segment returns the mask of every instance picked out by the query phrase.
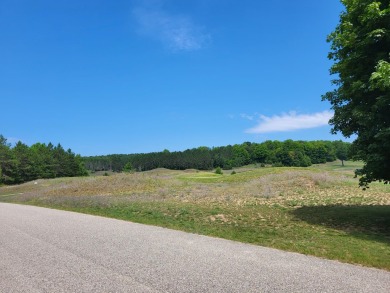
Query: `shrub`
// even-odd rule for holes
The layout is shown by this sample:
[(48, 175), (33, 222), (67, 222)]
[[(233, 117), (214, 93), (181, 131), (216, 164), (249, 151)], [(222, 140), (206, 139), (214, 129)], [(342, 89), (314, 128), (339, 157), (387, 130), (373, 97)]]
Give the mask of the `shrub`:
[(133, 171), (133, 168), (131, 162), (129, 162), (124, 166), (123, 171), (124, 172), (129, 173)]
[(222, 175), (223, 173), (221, 168), (219, 167), (217, 167), (215, 171), (216, 174), (218, 174)]

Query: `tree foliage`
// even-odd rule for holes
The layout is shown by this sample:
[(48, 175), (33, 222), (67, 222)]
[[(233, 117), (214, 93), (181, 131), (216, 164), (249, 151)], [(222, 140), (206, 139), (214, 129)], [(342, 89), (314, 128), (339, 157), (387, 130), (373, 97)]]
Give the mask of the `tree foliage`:
[(353, 143), (353, 158), (365, 161), (364, 167), (355, 173), (362, 176), (359, 184), (365, 188), (370, 182), (378, 180), (386, 183), (390, 182), (390, 67), (390, 0), (377, 1), (369, 0), (342, 0), (346, 10), (340, 16), (340, 21), (335, 30), (328, 36), (328, 40), (331, 44), (331, 51), (328, 57), (335, 62), (330, 72), (338, 77), (332, 83), (337, 87), (323, 96), (323, 100), (329, 100), (334, 111), (334, 116), (330, 121), (333, 133), (340, 132), (345, 136), (357, 135), (357, 139)]
[(131, 162), (128, 162), (128, 164), (127, 162), (123, 168), (123, 172), (129, 173), (133, 171), (133, 168)]
[[(242, 144), (230, 145), (210, 148), (206, 147), (201, 147), (190, 149), (180, 152), (172, 152), (166, 151), (150, 153), (114, 155), (85, 157), (83, 158), (86, 168), (92, 171), (111, 171), (121, 172), (131, 166), (132, 170), (139, 171), (144, 171), (159, 168), (165, 168), (179, 170), (191, 169), (208, 170), (219, 167), (222, 169), (227, 170), (249, 164), (265, 164), (277, 166), (290, 166), (303, 167), (336, 160), (336, 144), (330, 141), (297, 141), (287, 140), (283, 142), (277, 141), (266, 141), (262, 143), (254, 143), (246, 142)], [(339, 141), (343, 145), (349, 146), (349, 143)]]
[(350, 147), (349, 145), (344, 143), (340, 140), (338, 141), (334, 141), (333, 143), (335, 147), (335, 152), (337, 159), (341, 160), (342, 164), (343, 167), (344, 165), (344, 161), (349, 159)]
[(66, 152), (59, 143), (55, 148), (50, 142), (48, 145), (40, 143), (34, 144), (30, 147), (20, 141), (13, 147), (9, 144), (4, 136), (0, 135), (0, 183), (11, 184), (15, 184), (42, 178), (68, 177), (77, 176), (81, 176), (88, 175), (81, 157), (74, 154), (69, 148)]

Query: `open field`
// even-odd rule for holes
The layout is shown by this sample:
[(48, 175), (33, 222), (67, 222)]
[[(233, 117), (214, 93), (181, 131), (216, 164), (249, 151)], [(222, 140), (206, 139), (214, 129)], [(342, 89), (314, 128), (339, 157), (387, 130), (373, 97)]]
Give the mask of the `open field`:
[(357, 179), (353, 177), (353, 170), (360, 166), (357, 162), (346, 162), (346, 167), (341, 167), (339, 162), (305, 168), (258, 168), (251, 166), (236, 169), (237, 174), (231, 176), (231, 171), (224, 171), (223, 175), (194, 170), (176, 171), (161, 169), (140, 173), (40, 180), (15, 186), (0, 186), (0, 201), (30, 204), (82, 212), (111, 217), (245, 242), (332, 259), (390, 270), (390, 187), (376, 182), (366, 191), (359, 189)]

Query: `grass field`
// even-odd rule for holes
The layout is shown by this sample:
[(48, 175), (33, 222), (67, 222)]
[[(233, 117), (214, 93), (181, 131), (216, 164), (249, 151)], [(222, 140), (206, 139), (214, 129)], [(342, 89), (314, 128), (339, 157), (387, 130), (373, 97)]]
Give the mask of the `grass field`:
[(361, 165), (355, 162), (347, 162), (344, 168), (337, 162), (304, 168), (278, 168), (249, 166), (235, 169), (236, 174), (231, 175), (231, 171), (224, 171), (223, 175), (194, 170), (176, 171), (161, 169), (140, 173), (124, 174), (110, 174), (110, 176), (94, 176), (79, 178), (62, 178), (29, 182), (21, 185), (0, 187), (0, 201), (29, 204), (88, 213), (208, 235), (317, 256), (357, 264), (390, 270), (390, 186), (377, 183), (373, 184), (366, 192), (358, 188), (358, 179), (353, 177), (353, 171)]

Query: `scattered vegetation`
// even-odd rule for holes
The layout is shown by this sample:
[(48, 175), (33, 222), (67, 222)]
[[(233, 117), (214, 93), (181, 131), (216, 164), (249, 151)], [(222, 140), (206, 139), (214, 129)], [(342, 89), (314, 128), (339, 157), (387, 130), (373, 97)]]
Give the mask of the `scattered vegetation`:
[(221, 175), (211, 171), (199, 171), (192, 169), (181, 171), (160, 168), (146, 172), (126, 173), (113, 173), (108, 177), (95, 174), (88, 177), (44, 179), (13, 186), (4, 186), (0, 188), (0, 201), (21, 203), (77, 211), (171, 228), (308, 254), (358, 264), (390, 270), (390, 188), (386, 185), (374, 183), (369, 190), (364, 191), (358, 188), (358, 179), (354, 178), (354, 169), (361, 167), (360, 163), (347, 161), (344, 168), (340, 162), (314, 165), (308, 168), (296, 167), (268, 167), (260, 168), (254, 165), (239, 168), (235, 168), (236, 175), (225, 174)]

